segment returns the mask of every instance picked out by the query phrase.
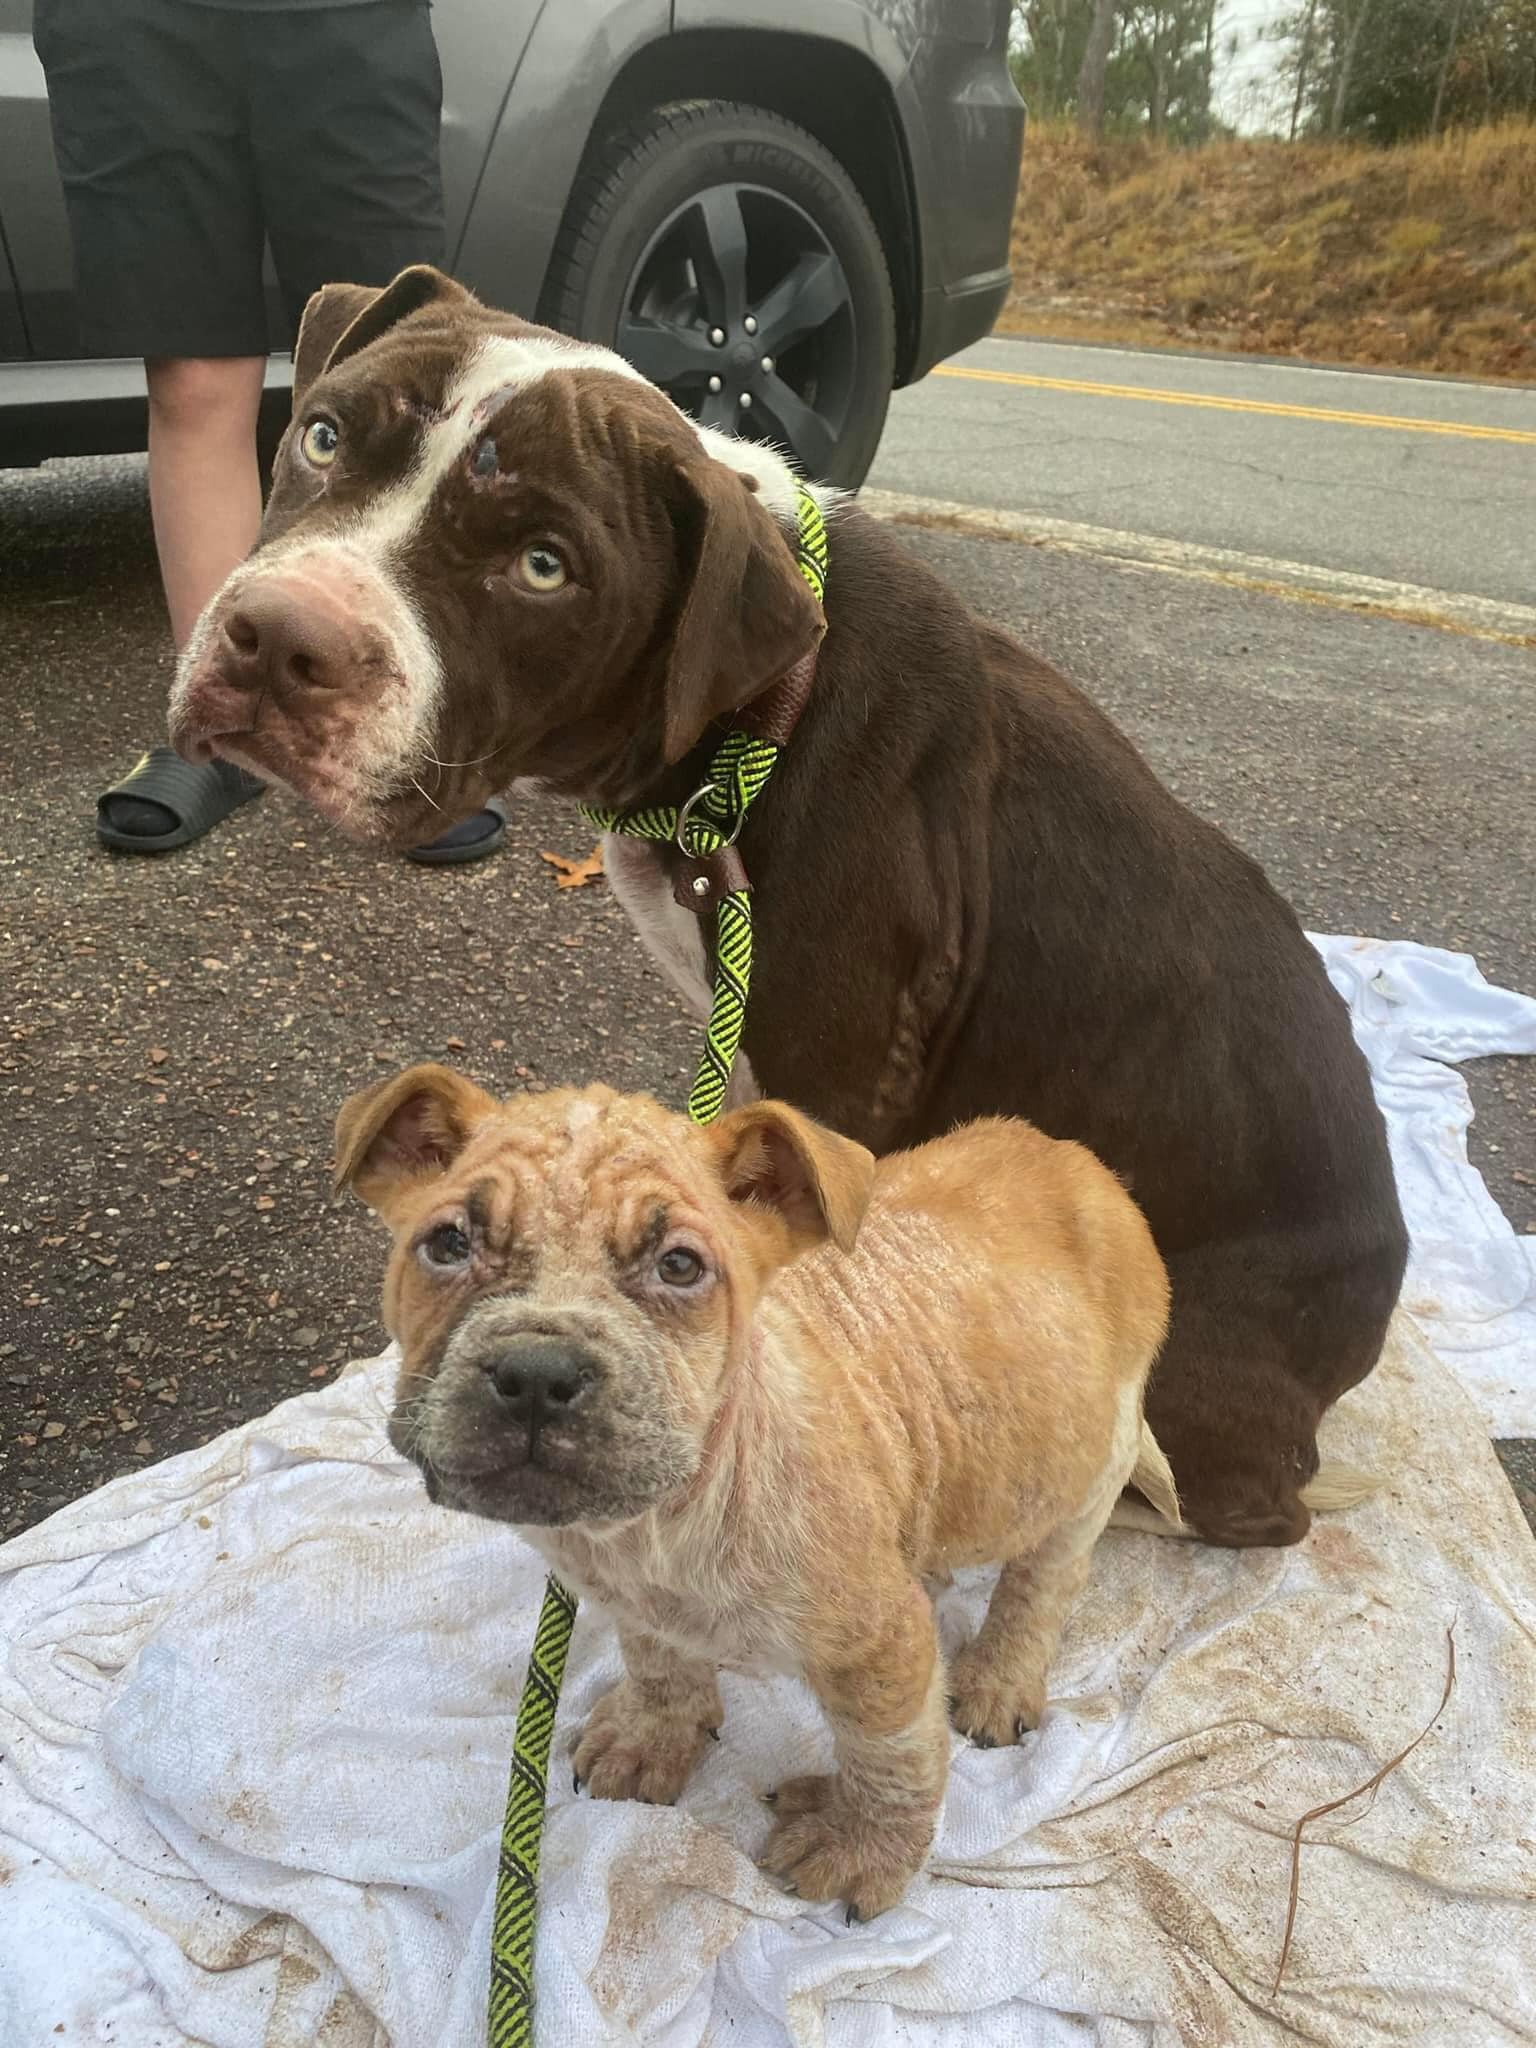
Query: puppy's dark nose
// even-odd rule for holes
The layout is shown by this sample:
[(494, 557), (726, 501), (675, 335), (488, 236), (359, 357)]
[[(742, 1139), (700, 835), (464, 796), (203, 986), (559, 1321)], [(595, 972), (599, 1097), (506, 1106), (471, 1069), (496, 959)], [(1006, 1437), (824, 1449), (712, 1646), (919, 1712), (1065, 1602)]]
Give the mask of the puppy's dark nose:
[(565, 1338), (535, 1336), (509, 1343), (488, 1361), (487, 1370), (501, 1406), (508, 1417), (527, 1422), (532, 1428), (558, 1420), (577, 1408), (600, 1376), (597, 1362), (585, 1348)]
[(267, 689), (280, 699), (309, 690), (339, 688), (355, 659), (355, 643), (347, 621), (318, 605), (303, 605), (285, 586), (275, 583), (251, 587), (223, 621), (219, 668), (228, 681), (249, 690)]

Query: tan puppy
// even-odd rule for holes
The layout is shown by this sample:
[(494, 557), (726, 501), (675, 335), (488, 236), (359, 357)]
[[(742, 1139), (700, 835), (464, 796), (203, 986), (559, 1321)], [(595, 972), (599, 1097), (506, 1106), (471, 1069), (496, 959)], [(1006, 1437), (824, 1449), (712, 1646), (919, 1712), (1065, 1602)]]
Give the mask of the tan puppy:
[[(724, 1717), (716, 1669), (802, 1674), (820, 1700), (835, 1737), (837, 1773), (782, 1784), (764, 1866), (809, 1900), (847, 1899), (853, 1918), (893, 1906), (926, 1856), (944, 1789), (949, 1745), (945, 1715), (980, 1745), (1012, 1742), (1039, 1721), (1062, 1622), (1122, 1487), (1133, 1480), (1176, 1521), (1170, 1472), (1142, 1419), (1143, 1386), (1165, 1329), (1169, 1289), (1148, 1228), (1119, 1182), (1086, 1151), (1019, 1122), (985, 1121), (884, 1161), (778, 1103), (757, 1102), (704, 1131), (652, 1101), (596, 1087), (498, 1102), (460, 1076), (428, 1064), (352, 1098), (338, 1118), (337, 1173), (396, 1234), (384, 1314), (405, 1355), (391, 1437), (421, 1467), (434, 1500), (521, 1526), (562, 1578), (613, 1615), (628, 1676), (599, 1703), (574, 1752), (577, 1773), (596, 1796), (671, 1802)], [(924, 1576), (992, 1562), (1003, 1566), (981, 1633), (944, 1675)]]

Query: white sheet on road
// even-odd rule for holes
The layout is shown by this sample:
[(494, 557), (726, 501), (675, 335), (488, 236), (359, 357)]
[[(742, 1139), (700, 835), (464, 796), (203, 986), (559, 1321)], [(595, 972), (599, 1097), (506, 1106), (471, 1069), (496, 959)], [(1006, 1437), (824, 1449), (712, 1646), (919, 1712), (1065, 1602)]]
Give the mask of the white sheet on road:
[[(826, 1758), (825, 1734), (799, 1686), (727, 1679), (727, 1730), (675, 1811), (591, 1802), (553, 1774), (538, 1966), (544, 2048), (772, 2048), (1172, 2048), (1176, 2042), (1497, 2045), (1536, 2040), (1536, 1551), (1498, 1472), (1480, 1415), (1404, 1316), (1377, 1373), (1329, 1419), (1328, 1449), (1387, 1475), (1384, 1493), (1287, 1552), (1225, 1553), (1114, 1531), (1068, 1633), (1043, 1729), (1021, 1750), (958, 1750), (935, 1860), (902, 1908), (859, 1930), (777, 1894), (752, 1864), (769, 1824), (757, 1792)], [(477, 2048), (483, 2038), (488, 1916), (515, 1696), (543, 1573), (513, 1533), (434, 1510), (381, 1436), (391, 1368), (379, 1360), (203, 1448), (115, 1482), (0, 1548), (0, 2044), (22, 2048), (72, 2040), (143, 2048)], [(1456, 1115), (1423, 1059), (1493, 1049), (1531, 1021), (1443, 954), (1330, 940), (1333, 972), (1354, 985), (1417, 1231), (1415, 1282), (1440, 1289), (1438, 1329), (1484, 1336), (1475, 1356), (1530, 1384), (1530, 1358), (1492, 1339), (1530, 1303), (1478, 1295), (1478, 1274), (1500, 1272), (1495, 1213), (1444, 1142)], [(1271, 1990), (1285, 1920), (1291, 1825), (1300, 1814), (1362, 1782), (1425, 1726), (1440, 1697), (1453, 1621), (1459, 1673), (1446, 1713), (1375, 1796), (1314, 1824), (1303, 1857), (1295, 1942), (1282, 1991)], [(616, 1668), (611, 1631), (590, 1611), (579, 1619), (557, 1741), (562, 1746)], [(947, 1639), (975, 1626), (988, 1582), (980, 1573), (941, 1597)]]
[[(1440, 1358), (1453, 1368), (1496, 1438), (1536, 1437), (1536, 1235), (1517, 1235), (1467, 1157), (1466, 1135), (1474, 1110), (1456, 1064), (1494, 1054), (1536, 1054), (1536, 999), (1488, 985), (1471, 957), (1401, 941), (1315, 936), (1335, 987), (1348, 1003), (1385, 1117), (1413, 1252), (1402, 1299)], [(1536, 1175), (1536, 1132), (1532, 1134), (1516, 1170)]]

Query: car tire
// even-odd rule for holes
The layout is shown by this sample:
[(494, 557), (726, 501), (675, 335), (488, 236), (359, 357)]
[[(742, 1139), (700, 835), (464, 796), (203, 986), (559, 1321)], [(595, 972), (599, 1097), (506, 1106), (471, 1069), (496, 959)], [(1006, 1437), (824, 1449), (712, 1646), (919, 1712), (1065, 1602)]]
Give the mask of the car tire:
[(894, 379), (895, 319), (889, 272), (879, 233), (856, 187), (837, 160), (805, 130), (765, 109), (719, 99), (658, 106), (591, 147), (567, 208), (540, 304), (540, 318), (563, 332), (616, 347), (693, 415), (713, 425), (787, 448), (803, 472), (850, 489), (862, 482), (878, 447)]

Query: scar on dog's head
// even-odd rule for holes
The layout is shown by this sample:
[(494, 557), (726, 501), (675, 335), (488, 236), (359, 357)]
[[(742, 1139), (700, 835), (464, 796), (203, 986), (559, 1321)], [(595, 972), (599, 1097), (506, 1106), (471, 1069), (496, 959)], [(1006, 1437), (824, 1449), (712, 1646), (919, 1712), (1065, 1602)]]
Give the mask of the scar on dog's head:
[(733, 1369), (745, 1355), (762, 1286), (779, 1266), (822, 1241), (851, 1250), (873, 1185), (873, 1156), (779, 1102), (756, 1102), (704, 1131), (643, 1095), (624, 1096), (600, 1086), (498, 1100), (461, 1075), (423, 1064), (351, 1098), (337, 1120), (336, 1175), (385, 1220), (395, 1237), (385, 1288), (385, 1321), (404, 1353), (392, 1439), (421, 1466), (434, 1499), (522, 1524), (624, 1520), (687, 1490), (698, 1478)]

